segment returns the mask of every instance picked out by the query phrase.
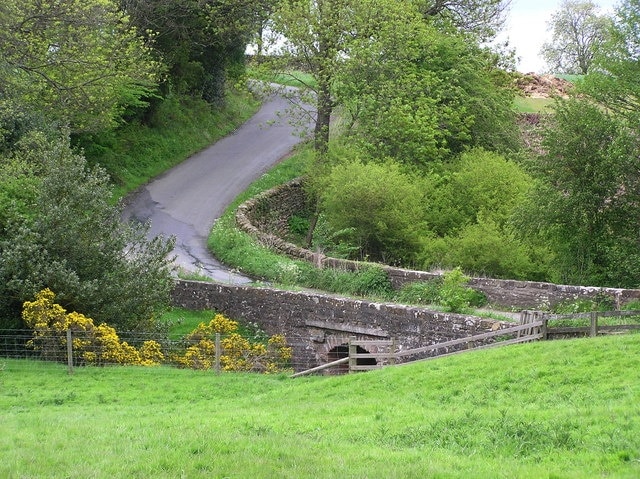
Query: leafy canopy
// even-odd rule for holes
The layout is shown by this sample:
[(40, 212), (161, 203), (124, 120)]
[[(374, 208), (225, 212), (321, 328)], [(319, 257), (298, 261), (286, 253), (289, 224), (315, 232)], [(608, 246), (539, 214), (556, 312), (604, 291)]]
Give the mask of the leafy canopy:
[[(111, 191), (107, 175), (98, 167), (88, 168), (85, 158), (72, 152), (68, 139), (48, 140), (34, 133), (31, 138), (30, 149), (25, 155), (38, 161), (38, 177), (25, 176), (25, 180), (37, 183), (37, 193), (32, 195), (33, 204), (28, 205), (29, 215), (16, 214), (7, 225), (0, 240), (0, 316), (7, 318), (18, 317), (21, 303), (34, 297), (37, 292), (47, 287), (56, 291), (63, 306), (88, 315), (102, 322), (125, 329), (150, 326), (155, 315), (168, 305), (170, 290), (172, 286), (170, 253), (174, 243), (161, 237), (148, 240), (146, 225), (123, 223), (120, 219), (120, 208), (110, 205)], [(16, 157), (15, 161), (25, 161), (25, 157)]]
[(152, 59), (149, 48), (130, 24), (127, 17), (112, 0), (72, 0), (61, 2), (43, 2), (32, 0), (4, 0), (0, 6), (0, 98), (2, 103), (13, 100), (26, 109), (42, 114), (50, 121), (70, 128), (72, 132), (97, 131), (115, 126), (127, 109), (146, 106), (145, 98), (153, 92), (161, 71), (160, 64)]

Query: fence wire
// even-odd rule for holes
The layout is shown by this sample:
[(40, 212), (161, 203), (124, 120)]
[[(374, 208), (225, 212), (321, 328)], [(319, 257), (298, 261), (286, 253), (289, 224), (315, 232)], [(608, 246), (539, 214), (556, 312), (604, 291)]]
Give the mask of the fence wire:
[(84, 331), (72, 331), (71, 336), (71, 348), (68, 347), (67, 332), (35, 332), (31, 330), (0, 330), (0, 358), (55, 362), (75, 367), (90, 366), (137, 365), (147, 366), (160, 365), (184, 368), (220, 371), (274, 372), (293, 370), (296, 366), (291, 354), (285, 354), (292, 345), (282, 344), (275, 346), (251, 341), (234, 334), (221, 334), (211, 338), (171, 339), (161, 334), (134, 332), (119, 332), (115, 341), (113, 337), (97, 339), (92, 333)]

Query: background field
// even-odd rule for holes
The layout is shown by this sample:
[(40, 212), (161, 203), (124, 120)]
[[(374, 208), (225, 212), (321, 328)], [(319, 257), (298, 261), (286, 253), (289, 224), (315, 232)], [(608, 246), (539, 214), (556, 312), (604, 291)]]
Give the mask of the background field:
[(290, 379), (285, 375), (220, 374), (165, 368), (80, 368), (70, 377), (63, 365), (0, 359), (0, 421), (3, 433), (0, 437), (0, 478), (126, 477), (135, 478), (250, 478), (488, 478), (566, 478), (599, 477), (631, 478), (640, 476), (640, 334), (592, 339), (548, 342), (483, 351), (367, 373), (345, 376)]

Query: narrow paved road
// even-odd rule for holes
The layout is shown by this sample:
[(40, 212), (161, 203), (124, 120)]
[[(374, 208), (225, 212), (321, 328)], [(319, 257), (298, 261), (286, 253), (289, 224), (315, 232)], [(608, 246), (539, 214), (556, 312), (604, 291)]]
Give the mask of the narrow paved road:
[(248, 283), (249, 279), (230, 271), (222, 265), (208, 252), (206, 242), (211, 227), (227, 206), (254, 181), (289, 153), (300, 140), (294, 133), (294, 128), (283, 120), (270, 125), (289, 105), (288, 101), (276, 95), (266, 100), (257, 114), (233, 133), (163, 174), (131, 195), (123, 212), (124, 220), (151, 221), (150, 236), (164, 235), (176, 237), (176, 266), (186, 271), (198, 273), (220, 282), (231, 283)]

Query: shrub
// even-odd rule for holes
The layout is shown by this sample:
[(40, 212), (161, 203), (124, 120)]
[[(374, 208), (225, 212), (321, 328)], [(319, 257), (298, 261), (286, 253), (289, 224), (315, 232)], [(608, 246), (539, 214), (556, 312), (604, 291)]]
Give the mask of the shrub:
[(400, 166), (391, 162), (383, 164), (364, 163), (358, 159), (335, 166), (328, 175), (325, 186), (320, 195), (320, 202), (327, 225), (332, 231), (343, 231), (350, 244), (359, 246), (360, 259), (368, 258), (388, 264), (412, 262), (421, 242), (421, 226), (423, 222), (422, 191), (417, 182), (408, 175), (402, 172)]
[(435, 280), (414, 282), (403, 285), (399, 292), (397, 294), (396, 299), (401, 302), (411, 304), (433, 304), (438, 302), (440, 293), (440, 289), (442, 285), (442, 280), (439, 278)]
[(225, 371), (256, 371), (268, 373), (279, 372), (287, 366), (292, 356), (292, 349), (286, 345), (286, 341), (283, 335), (273, 335), (265, 342), (253, 342), (237, 333), (238, 323), (218, 313), (209, 323), (200, 323), (185, 339), (192, 344), (188, 347), (183, 355), (174, 355), (172, 359), (181, 366), (193, 369), (209, 370), (215, 367), (216, 359), (216, 353), (215, 334), (225, 334), (221, 342), (220, 366)]
[(164, 356), (158, 343), (154, 341), (145, 341), (139, 350), (125, 342), (121, 342), (114, 328), (103, 323), (95, 327), (93, 320), (77, 312), (68, 313), (58, 304), (54, 303), (55, 295), (48, 287), (36, 294), (35, 302), (28, 301), (24, 303), (22, 316), (26, 325), (33, 329), (33, 337), (27, 344), (40, 352), (45, 359), (52, 360), (59, 360), (64, 357), (67, 345), (66, 331), (70, 329), (72, 333), (72, 342), (76, 363), (81, 363), (101, 365), (110, 363), (121, 364), (131, 364), (149, 366), (156, 365), (164, 361)]
[(471, 278), (465, 275), (460, 268), (456, 268), (444, 274), (443, 280), (438, 299), (440, 304), (445, 307), (448, 311), (459, 313), (470, 307), (472, 304), (477, 305), (481, 297), (478, 292), (465, 286)]
[(69, 309), (90, 315), (99, 321), (121, 329), (141, 329), (151, 327), (150, 320), (168, 306), (173, 281), (171, 252), (174, 241), (158, 237), (151, 239), (147, 238), (148, 225), (121, 222), (121, 209), (110, 204), (111, 190), (108, 175), (100, 168), (89, 168), (84, 157), (73, 152), (67, 137), (52, 141), (34, 141), (29, 158), (35, 156), (44, 173), (39, 179), (35, 202), (29, 206), (31, 216), (23, 217), (0, 238), (0, 317), (19, 316), (22, 304), (44, 288), (56, 290), (60, 304)]
[(430, 240), (423, 249), (423, 266), (428, 269), (436, 265), (447, 267), (460, 267), (478, 274), (499, 278), (544, 280), (546, 272), (545, 264), (548, 260), (549, 254), (542, 248), (535, 248), (527, 246), (506, 228), (502, 228), (493, 220), (482, 218), (477, 223), (471, 224), (463, 229), (456, 235)]
[(351, 277), (351, 293), (362, 296), (382, 296), (389, 294), (392, 290), (392, 286), (388, 274), (382, 267), (376, 266), (367, 266), (362, 269), (354, 273)]

